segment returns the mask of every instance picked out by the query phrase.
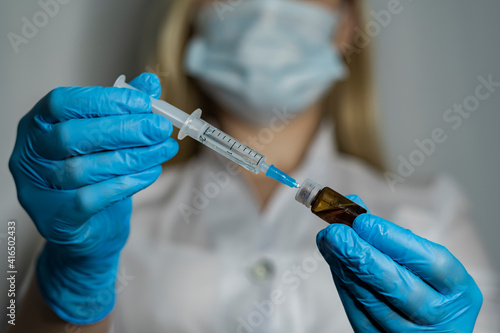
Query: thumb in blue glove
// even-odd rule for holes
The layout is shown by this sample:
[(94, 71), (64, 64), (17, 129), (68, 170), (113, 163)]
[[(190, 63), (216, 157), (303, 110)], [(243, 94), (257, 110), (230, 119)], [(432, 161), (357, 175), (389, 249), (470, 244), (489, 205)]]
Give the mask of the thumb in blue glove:
[[(317, 242), (320, 251), (330, 266), (335, 284), (351, 324), (356, 332), (472, 332), (477, 317), (482, 304), (482, 294), (473, 279), (459, 261), (444, 247), (418, 236), (407, 230), (376, 216), (367, 213), (357, 217), (352, 228), (342, 225), (331, 225), (318, 233)], [(365, 206), (357, 196), (349, 196), (350, 200)]]

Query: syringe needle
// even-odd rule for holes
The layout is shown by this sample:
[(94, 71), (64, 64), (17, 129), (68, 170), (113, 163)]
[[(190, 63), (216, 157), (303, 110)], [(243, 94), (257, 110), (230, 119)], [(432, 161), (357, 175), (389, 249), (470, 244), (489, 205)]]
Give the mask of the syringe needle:
[(287, 174), (283, 172), (277, 168), (273, 165), (271, 165), (267, 171), (265, 175), (276, 180), (284, 184), (293, 188), (298, 188), (299, 186), (298, 182)]

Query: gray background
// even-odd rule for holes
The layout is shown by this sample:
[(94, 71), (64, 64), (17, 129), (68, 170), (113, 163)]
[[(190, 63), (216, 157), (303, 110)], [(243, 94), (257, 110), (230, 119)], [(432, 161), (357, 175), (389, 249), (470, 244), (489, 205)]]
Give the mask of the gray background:
[[(60, 12), (48, 21), (26, 45), (21, 45), (17, 55), (6, 38), (9, 32), (20, 34), (23, 16), (30, 18), (41, 9), (37, 1), (2, 0), (0, 7), (0, 95), (2, 119), (0, 123), (0, 216), (2, 228), (0, 238), (1, 268), (5, 263), (5, 223), (10, 219), (18, 220), (17, 231), (19, 279), (24, 276), (30, 259), (26, 254), (31, 252), (38, 238), (35, 230), (17, 203), (14, 184), (7, 167), (7, 162), (14, 144), (17, 122), (41, 97), (54, 87), (62, 85), (111, 85), (118, 74), (125, 73), (129, 76), (145, 70), (138, 66), (138, 54), (149, 1), (130, 0), (86, 1), (72, 1), (60, 7)], [(416, 147), (413, 140), (427, 138), (435, 127), (445, 127), (442, 118), (444, 111), (474, 92), (479, 74), (485, 77), (492, 73), (495, 81), (500, 81), (500, 19), (500, 2), (496, 0), (467, 1), (463, 0), (419, 1), (402, 0), (403, 11), (392, 19), (373, 39), (376, 50), (377, 80), (382, 135), (391, 171), (396, 169), (398, 155), (407, 157)], [(500, 161), (498, 152), (500, 113), (500, 90), (490, 98), (455, 131), (448, 130), (449, 140), (440, 146), (407, 181), (417, 181), (436, 173), (450, 173), (466, 190), (471, 202), (472, 216), (497, 268), (500, 269), (500, 226), (497, 215), (497, 203), (500, 178), (497, 174)], [(375, 10), (386, 9), (386, 3), (371, 1)], [(5, 279), (1, 279), (1, 295), (5, 294)]]

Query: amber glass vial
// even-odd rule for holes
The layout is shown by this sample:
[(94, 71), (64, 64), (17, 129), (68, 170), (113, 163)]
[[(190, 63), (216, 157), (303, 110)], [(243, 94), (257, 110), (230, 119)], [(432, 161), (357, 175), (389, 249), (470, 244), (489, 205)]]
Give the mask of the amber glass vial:
[(301, 185), (295, 197), (296, 200), (312, 210), (311, 212), (330, 224), (337, 223), (341, 223), (352, 227), (355, 218), (360, 215), (367, 212), (364, 208), (358, 205), (330, 188), (321, 186), (321, 185), (307, 178)]

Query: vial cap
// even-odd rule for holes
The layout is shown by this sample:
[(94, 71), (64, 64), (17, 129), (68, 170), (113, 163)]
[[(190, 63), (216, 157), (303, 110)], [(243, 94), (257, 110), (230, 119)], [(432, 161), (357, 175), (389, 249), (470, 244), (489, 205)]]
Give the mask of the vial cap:
[(315, 182), (310, 179), (306, 179), (300, 186), (296, 194), (295, 199), (307, 207), (310, 208), (314, 199), (321, 189), (323, 189), (323, 186)]

